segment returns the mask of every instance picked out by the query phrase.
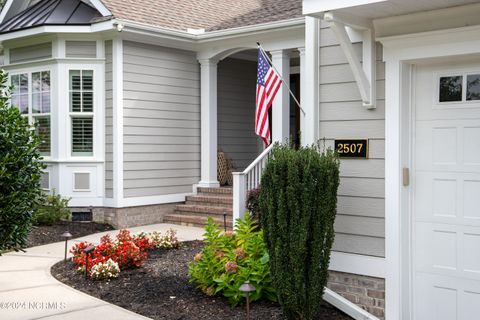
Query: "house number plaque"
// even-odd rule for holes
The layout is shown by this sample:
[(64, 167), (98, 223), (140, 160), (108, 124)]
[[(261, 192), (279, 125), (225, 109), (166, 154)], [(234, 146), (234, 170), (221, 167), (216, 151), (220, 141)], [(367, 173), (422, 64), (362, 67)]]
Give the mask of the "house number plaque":
[(369, 148), (368, 139), (335, 139), (335, 149), (340, 159), (341, 158), (355, 158), (368, 159)]

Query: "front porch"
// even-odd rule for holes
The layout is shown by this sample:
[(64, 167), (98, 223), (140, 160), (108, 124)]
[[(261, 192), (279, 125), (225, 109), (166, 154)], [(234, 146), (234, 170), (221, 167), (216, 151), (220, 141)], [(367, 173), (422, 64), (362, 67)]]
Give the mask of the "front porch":
[[(217, 178), (218, 160), (218, 152), (223, 152), (225, 156), (230, 162), (232, 171), (239, 172), (243, 171), (261, 154), (264, 149), (263, 141), (255, 133), (254, 125), (257, 66), (257, 49), (239, 50), (233, 52), (229, 50), (218, 53), (207, 59), (199, 59), (201, 66), (201, 180), (197, 186), (202, 187), (217, 187), (221, 185)], [(271, 108), (271, 142), (292, 142), (298, 145), (300, 141), (301, 126), (303, 114), (290, 96), (287, 86), (283, 85), (278, 94)], [(300, 100), (300, 85), (302, 81), (301, 67), (305, 62), (304, 47), (273, 50), (265, 49), (271, 57), (273, 64), (296, 96)]]

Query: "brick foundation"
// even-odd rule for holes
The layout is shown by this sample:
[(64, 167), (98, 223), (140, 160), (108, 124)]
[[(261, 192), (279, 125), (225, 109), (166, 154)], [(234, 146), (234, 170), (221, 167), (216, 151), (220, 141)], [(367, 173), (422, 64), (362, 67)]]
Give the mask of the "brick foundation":
[[(118, 229), (133, 227), (151, 224), (162, 223), (165, 215), (173, 213), (176, 203), (166, 204), (119, 208), (97, 207), (93, 208), (93, 221), (103, 223), (107, 223)], [(82, 211), (89, 210), (88, 208), (71, 208), (72, 211)]]
[(333, 271), (330, 271), (327, 287), (339, 294), (348, 300), (354, 303), (373, 315), (381, 319), (384, 319), (385, 309), (385, 279), (352, 274)]

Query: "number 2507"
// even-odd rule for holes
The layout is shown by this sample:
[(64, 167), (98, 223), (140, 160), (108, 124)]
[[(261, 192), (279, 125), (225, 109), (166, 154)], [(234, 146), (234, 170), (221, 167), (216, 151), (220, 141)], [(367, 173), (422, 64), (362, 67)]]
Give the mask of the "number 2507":
[(340, 153), (358, 153), (362, 152), (363, 146), (363, 144), (359, 143), (356, 144), (354, 143), (350, 144), (338, 144), (337, 152)]

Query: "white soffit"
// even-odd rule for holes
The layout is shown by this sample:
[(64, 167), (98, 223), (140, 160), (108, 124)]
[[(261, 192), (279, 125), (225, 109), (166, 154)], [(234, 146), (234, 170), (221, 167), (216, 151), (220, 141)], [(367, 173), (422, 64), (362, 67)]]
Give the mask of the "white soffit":
[(369, 4), (388, 1), (386, 0), (303, 0), (303, 15), (309, 15), (329, 11), (336, 10), (344, 8), (349, 8)]
[(420, 12), (459, 6), (470, 4), (478, 3), (478, 0), (303, 0), (304, 14), (321, 16), (323, 12), (332, 11), (343, 14), (350, 15), (372, 20), (383, 18)]

